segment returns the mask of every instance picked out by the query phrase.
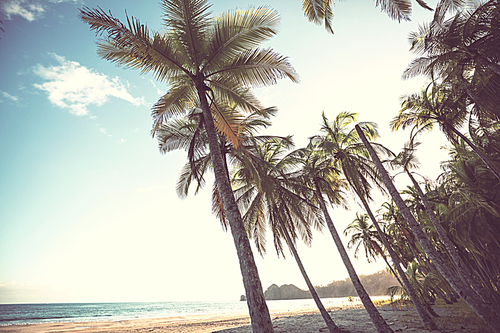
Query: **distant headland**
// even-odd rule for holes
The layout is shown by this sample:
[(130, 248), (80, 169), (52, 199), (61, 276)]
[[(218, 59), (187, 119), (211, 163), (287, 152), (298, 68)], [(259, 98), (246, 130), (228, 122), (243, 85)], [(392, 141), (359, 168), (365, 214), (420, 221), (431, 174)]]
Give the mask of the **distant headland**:
[[(360, 280), (366, 290), (370, 296), (376, 296), (385, 295), (386, 290), (387, 288), (398, 284), (397, 280), (387, 271), (380, 271), (370, 275), (359, 275)], [(266, 300), (280, 300), (303, 299), (308, 299), (312, 298), (310, 292), (299, 288), (292, 284), (286, 284), (279, 287), (275, 284), (273, 284), (265, 291), (264, 295)], [(325, 286), (317, 286), (315, 288), (319, 296), (323, 298), (339, 297), (358, 296), (351, 282), (350, 278), (338, 281), (333, 281)]]

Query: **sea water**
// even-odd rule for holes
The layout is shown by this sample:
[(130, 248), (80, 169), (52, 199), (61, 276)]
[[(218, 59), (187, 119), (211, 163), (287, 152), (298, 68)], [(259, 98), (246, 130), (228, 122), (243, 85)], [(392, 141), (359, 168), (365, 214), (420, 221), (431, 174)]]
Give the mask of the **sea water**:
[[(247, 302), (233, 301), (196, 302), (181, 301), (179, 302), (138, 302), (116, 303), (59, 303), (37, 304), (0, 304), (0, 326), (34, 324), (60, 322), (81, 322), (114, 321), (149, 318), (157, 318), (204, 314), (217, 314), (248, 313)], [(315, 302), (311, 299), (267, 301), (269, 311), (294, 311), (315, 308)], [(321, 300), (326, 307), (359, 304), (359, 298), (325, 298)], [(385, 296), (374, 296), (372, 300), (389, 298)]]

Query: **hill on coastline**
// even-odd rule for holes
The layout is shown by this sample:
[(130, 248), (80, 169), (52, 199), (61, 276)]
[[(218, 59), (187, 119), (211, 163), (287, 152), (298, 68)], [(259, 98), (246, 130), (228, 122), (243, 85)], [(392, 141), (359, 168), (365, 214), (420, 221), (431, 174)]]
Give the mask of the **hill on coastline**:
[[(387, 288), (398, 284), (397, 280), (387, 271), (381, 271), (368, 275), (359, 275), (360, 280), (366, 290), (370, 296), (377, 296), (384, 295)], [(286, 284), (279, 287), (275, 284), (272, 284), (264, 293), (266, 300), (279, 300), (302, 299), (308, 299), (312, 298), (310, 292), (299, 288), (292, 284)], [(321, 298), (339, 297), (358, 296), (351, 282), (350, 278), (338, 281), (333, 281), (325, 286), (320, 286), (314, 287)]]

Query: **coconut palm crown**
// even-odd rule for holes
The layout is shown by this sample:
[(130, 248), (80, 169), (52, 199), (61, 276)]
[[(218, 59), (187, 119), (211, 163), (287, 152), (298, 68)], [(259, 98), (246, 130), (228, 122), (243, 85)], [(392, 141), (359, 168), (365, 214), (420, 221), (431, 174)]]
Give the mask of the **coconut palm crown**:
[[(249, 8), (245, 10), (228, 11), (214, 18), (210, 18), (209, 5), (205, 0), (162, 0), (161, 4), (163, 11), (164, 32), (152, 32), (136, 18), (127, 16), (125, 25), (111, 14), (101, 9), (92, 9), (85, 7), (81, 10), (80, 16), (101, 38), (97, 43), (99, 56), (122, 66), (140, 69), (142, 73), (152, 73), (156, 79), (169, 84), (169, 91), (151, 108), (154, 121), (152, 133), (167, 119), (173, 116), (185, 114), (198, 98), (197, 90), (200, 86), (205, 89), (205, 94), (211, 102), (216, 94), (222, 103), (235, 103), (245, 111), (255, 111), (262, 108), (257, 99), (247, 91), (249, 87), (260, 87), (275, 84), (279, 78), (289, 77), (293, 82), (298, 82), (298, 76), (286, 57), (282, 56), (271, 49), (262, 49), (257, 46), (276, 34), (279, 21), (277, 12), (267, 7)], [(218, 130), (230, 132), (221, 123)], [(216, 113), (218, 106), (213, 104), (212, 112)]]

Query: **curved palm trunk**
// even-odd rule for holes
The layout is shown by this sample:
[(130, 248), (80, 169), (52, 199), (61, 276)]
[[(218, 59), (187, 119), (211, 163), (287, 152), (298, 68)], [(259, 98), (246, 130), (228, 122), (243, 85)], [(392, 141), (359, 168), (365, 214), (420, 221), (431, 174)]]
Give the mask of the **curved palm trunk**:
[(381, 254), (383, 259), (393, 275), (397, 280), (401, 287), (404, 287), (404, 285), (402, 281), (400, 280), (399, 276), (394, 270), (388, 261), (385, 255)]
[(399, 259), (395, 252), (394, 252), (385, 235), (381, 229), (375, 217), (367, 203), (364, 198), (360, 197), (364, 207), (369, 216), (377, 230), (386, 248), (390, 255), (398, 273), (403, 282), (404, 285), (410, 296), (424, 327), (429, 330), (438, 330), (437, 326), (420, 300), (415, 290), (408, 279), (408, 278), (401, 267)]
[(500, 315), (491, 310), (488, 306), (479, 300), (476, 294), (469, 285), (464, 284), (460, 278), (453, 272), (433, 246), (413, 216), (390, 179), (390, 177), (375, 152), (358, 125), (354, 126), (358, 134), (362, 140), (378, 170), (381, 177), (389, 193), (393, 199), (401, 213), (407, 222), (422, 248), (433, 262), (435, 266), (442, 275), (478, 316), (482, 318), (494, 332), (500, 333)]
[(397, 280), (401, 287), (404, 287), (404, 285), (402, 281), (400, 280), (399, 276), (394, 270), (387, 259), (387, 257), (380, 246), (377, 244), (375, 244), (375, 247), (378, 253), (383, 259), (389, 269), (393, 275)]
[(287, 242), (292, 254), (296, 261), (300, 271), (317, 306), (328, 328), (330, 333), (339, 333), (341, 332), (338, 326), (335, 324), (323, 305), (316, 291), (307, 274), (295, 247), (283, 221), (279, 217), (279, 223)]
[(465, 283), (471, 285), (475, 292), (480, 296), (483, 301), (495, 310), (495, 312), (500, 313), (500, 308), (495, 300), (491, 296), (491, 295), (474, 276), (460, 256), (457, 250), (453, 245), (451, 241), (448, 237), (444, 229), (437, 219), (437, 218), (420, 186), (411, 173), (407, 170), (405, 170), (412, 182), (415, 189), (416, 189), (419, 196), (430, 219), (433, 224), (447, 251), (450, 255), (454, 263), (457, 268), (457, 272)]
[(362, 302), (378, 332), (383, 333), (392, 333), (393, 331), (387, 324), (374, 305), (359, 279), (359, 278), (351, 262), (339, 236), (331, 218), (327, 210), (327, 208), (321, 193), (317, 184), (315, 184), (316, 188), (318, 202), (323, 213), (328, 227), (340, 255), (358, 295)]
[(490, 61), (486, 58), (485, 57), (478, 54), (474, 58), (477, 62), (486, 67), (498, 75), (500, 75), (500, 65), (499, 65), (496, 63)]
[(254, 333), (270, 333), (274, 332), (268, 308), (265, 300), (261, 282), (258, 273), (251, 248), (241, 216), (235, 200), (228, 176), (224, 167), (224, 163), (218, 142), (217, 135), (208, 103), (205, 93), (206, 88), (202, 82), (196, 86), (204, 117), (210, 152), (212, 162), (216, 181), (230, 227), (238, 258), (247, 300), (252, 327)]

